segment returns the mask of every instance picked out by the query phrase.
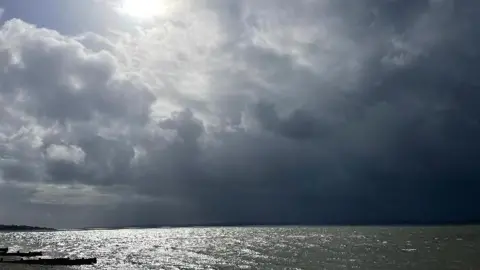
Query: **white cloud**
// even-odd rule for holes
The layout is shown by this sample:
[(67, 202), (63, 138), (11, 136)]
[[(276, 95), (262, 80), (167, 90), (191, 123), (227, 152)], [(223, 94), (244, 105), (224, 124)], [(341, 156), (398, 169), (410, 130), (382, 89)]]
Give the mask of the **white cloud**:
[(85, 157), (85, 153), (80, 147), (73, 145), (59, 145), (51, 144), (46, 150), (47, 158), (51, 160), (57, 161), (61, 161), (72, 162), (78, 164), (84, 162)]
[(127, 73), (119, 73), (119, 64), (115, 56), (106, 50), (92, 51), (79, 42), (83, 40), (63, 36), (54, 31), (45, 29), (38, 29), (19, 20), (12, 20), (5, 23), (0, 34), (0, 42), (2, 46), (2, 68), (6, 72), (2, 81), (4, 97), (15, 103), (16, 107), (30, 115), (41, 119), (65, 122), (69, 120), (80, 121), (88, 121), (93, 118), (105, 116), (140, 121), (146, 117), (152, 98), (147, 87), (138, 82), (134, 87)]

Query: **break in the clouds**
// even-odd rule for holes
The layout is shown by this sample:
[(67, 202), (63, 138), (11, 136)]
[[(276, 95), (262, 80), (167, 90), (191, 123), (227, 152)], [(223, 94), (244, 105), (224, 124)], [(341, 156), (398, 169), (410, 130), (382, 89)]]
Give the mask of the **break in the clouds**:
[[(23, 17), (7, 19), (0, 29), (0, 222), (66, 226), (220, 222), (290, 222), (303, 223), (407, 221), (420, 222), (480, 219), (475, 191), (479, 187), (480, 135), (477, 70), (480, 64), (476, 10), (480, 5), (473, 0), (359, 1), (322, 0), (318, 1), (189, 1), (157, 0), (162, 11), (142, 19), (134, 12), (142, 12), (142, 7), (128, 11), (118, 1), (93, 1), (135, 27), (125, 29), (103, 19), (103, 31), (80, 32), (66, 35), (52, 27), (43, 28)], [(4, 16), (10, 14), (7, 5)]]

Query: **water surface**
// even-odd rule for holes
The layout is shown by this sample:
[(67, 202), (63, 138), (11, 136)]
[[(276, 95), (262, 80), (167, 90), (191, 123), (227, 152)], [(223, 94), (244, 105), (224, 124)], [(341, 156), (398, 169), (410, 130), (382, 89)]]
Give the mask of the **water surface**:
[[(470, 226), (456, 227), (251, 227), (142, 229), (45, 232), (17, 232), (0, 234), (0, 246), (9, 246), (15, 249), (45, 251), (47, 257), (67, 256), (76, 257), (98, 257), (98, 264), (94, 266), (68, 267), (51, 267), (47, 269), (367, 269), (419, 269), (423, 270), (462, 269), (480, 269), (480, 227)], [(9, 265), (5, 269), (15, 269)], [(23, 266), (17, 269), (27, 269)]]

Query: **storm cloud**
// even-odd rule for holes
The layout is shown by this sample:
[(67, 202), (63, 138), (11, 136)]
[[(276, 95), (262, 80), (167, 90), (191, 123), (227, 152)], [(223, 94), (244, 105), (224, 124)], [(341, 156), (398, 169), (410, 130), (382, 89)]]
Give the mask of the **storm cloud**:
[(0, 29), (0, 218), (10, 222), (72, 227), (84, 226), (221, 222), (264, 223), (346, 223), (467, 221), (480, 218), (475, 191), (479, 188), (480, 130), (478, 102), (480, 81), (476, 71), (480, 66), (479, 20), (472, 10), (480, 10), (480, 4), (472, 0), (358, 1), (310, 0), (288, 1), (212, 1), (176, 1), (170, 12), (134, 30), (66, 35), (16, 19), (5, 21)]

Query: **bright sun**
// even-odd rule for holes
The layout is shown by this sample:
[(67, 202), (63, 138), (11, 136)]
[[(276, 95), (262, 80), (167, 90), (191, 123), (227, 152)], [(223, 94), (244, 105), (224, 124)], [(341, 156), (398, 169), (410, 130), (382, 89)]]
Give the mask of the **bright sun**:
[(158, 16), (165, 14), (167, 11), (167, 6), (162, 4), (163, 0), (123, 0), (119, 8), (121, 12), (135, 18), (142, 19), (151, 19)]

